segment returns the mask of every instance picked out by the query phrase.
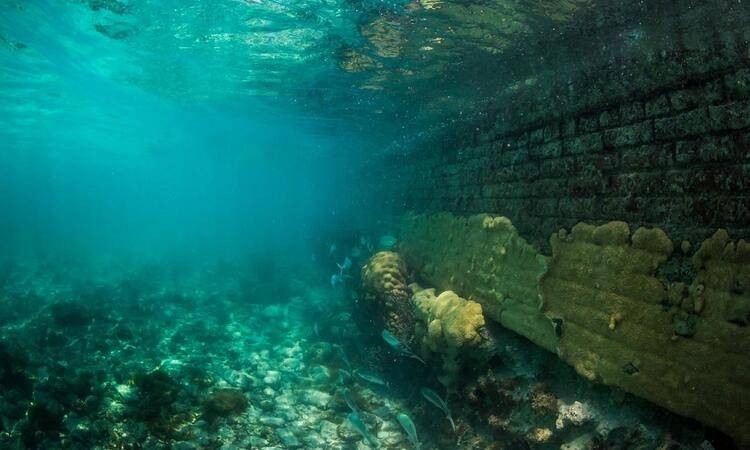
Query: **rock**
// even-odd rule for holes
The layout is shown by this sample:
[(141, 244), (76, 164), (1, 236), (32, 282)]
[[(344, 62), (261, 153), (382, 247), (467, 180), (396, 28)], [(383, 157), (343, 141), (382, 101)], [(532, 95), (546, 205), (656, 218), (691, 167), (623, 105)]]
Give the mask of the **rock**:
[(317, 433), (315, 432), (310, 432), (301, 438), (302, 440), (307, 447), (312, 448), (326, 448), (326, 440)]
[(561, 402), (558, 411), (558, 416), (555, 423), (556, 429), (563, 429), (567, 424), (571, 424), (575, 426), (579, 426), (593, 419), (593, 414), (588, 406), (580, 402), (576, 401), (569, 405)]
[(269, 443), (268, 442), (267, 440), (257, 436), (251, 436), (248, 440), (249, 445), (253, 448), (257, 448), (265, 446)]
[(328, 382), (331, 376), (330, 371), (327, 367), (323, 366), (315, 366), (310, 370), (310, 375), (313, 380), (318, 383), (323, 383)]
[(300, 360), (295, 357), (289, 357), (284, 359), (281, 363), (279, 367), (282, 371), (287, 372), (299, 373), (304, 367), (304, 363)]
[(321, 408), (325, 408), (329, 403), (331, 399), (331, 395), (321, 391), (315, 390), (307, 390), (302, 393), (301, 399), (303, 403)]
[(263, 382), (268, 385), (278, 385), (281, 380), (281, 376), (280, 372), (272, 370), (268, 370), (263, 378)]
[(277, 430), (277, 435), (285, 448), (296, 448), (302, 445), (295, 435), (288, 429), (284, 428)]
[(284, 420), (280, 418), (264, 416), (259, 419), (260, 423), (264, 425), (277, 427), (282, 426), (285, 424)]
[(561, 445), (559, 450), (591, 450), (594, 436), (590, 433), (583, 435)]
[(322, 436), (335, 436), (337, 433), (337, 425), (327, 420), (321, 420), (319, 424), (318, 430)]
[(261, 312), (261, 316), (267, 319), (278, 319), (284, 317), (286, 314), (286, 308), (281, 304), (273, 304), (264, 308)]

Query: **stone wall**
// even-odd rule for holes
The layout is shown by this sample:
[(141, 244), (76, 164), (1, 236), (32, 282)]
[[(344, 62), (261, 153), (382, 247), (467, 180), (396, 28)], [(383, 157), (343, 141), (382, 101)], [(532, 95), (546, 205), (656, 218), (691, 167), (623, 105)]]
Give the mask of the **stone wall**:
[(678, 242), (684, 239), (696, 244), (722, 226), (735, 237), (750, 237), (750, 7), (734, 2), (682, 2), (600, 2), (595, 9), (568, 25), (559, 39), (544, 42), (508, 62), (527, 69), (515, 80), (498, 80), (497, 108), (472, 121), (435, 134), (402, 152), (392, 152), (368, 168), (373, 204), (387, 204), (395, 214), (408, 210), (423, 212), (446, 211), (463, 214), (486, 212), (508, 216), (527, 240), (547, 251), (549, 234), (582, 221), (601, 223), (612, 220), (626, 221), (633, 226), (659, 226)]

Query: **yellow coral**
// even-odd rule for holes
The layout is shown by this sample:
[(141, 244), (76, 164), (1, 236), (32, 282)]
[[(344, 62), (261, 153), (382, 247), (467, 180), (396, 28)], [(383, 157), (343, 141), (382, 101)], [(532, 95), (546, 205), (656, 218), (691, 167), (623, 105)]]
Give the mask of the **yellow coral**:
[(408, 298), (409, 294), (406, 279), (406, 267), (404, 262), (397, 253), (388, 251), (383, 251), (375, 254), (362, 269), (362, 282), (365, 289), (377, 295), (399, 298)]
[(412, 299), (415, 307), (415, 316), (424, 325), (417, 327), (416, 333), (423, 355), (427, 357), (433, 352), (442, 355), (444, 375), (440, 380), (447, 385), (452, 383), (460, 367), (459, 354), (470, 357), (482, 356), (483, 348), (489, 342), (484, 331), (485, 321), (480, 304), (460, 297), (452, 291), (445, 291), (435, 298), (434, 289), (421, 290), (414, 284), (415, 294)]
[(409, 342), (413, 329), (413, 314), (410, 303), (411, 292), (407, 284), (407, 273), (406, 266), (403, 260), (396, 252), (382, 251), (373, 255), (361, 271), (364, 314), (370, 320), (374, 318), (378, 320), (382, 326), (394, 334), (404, 342)]

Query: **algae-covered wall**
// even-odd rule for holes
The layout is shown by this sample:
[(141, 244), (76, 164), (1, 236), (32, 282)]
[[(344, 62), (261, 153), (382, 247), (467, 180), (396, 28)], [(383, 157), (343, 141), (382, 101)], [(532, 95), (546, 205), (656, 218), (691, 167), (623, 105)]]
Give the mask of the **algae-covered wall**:
[(430, 284), (480, 303), (486, 315), (557, 355), (590, 380), (623, 389), (684, 416), (695, 418), (728, 434), (744, 445), (750, 444), (750, 330), (750, 243), (731, 240), (725, 230), (719, 230), (691, 254), (695, 277), (687, 282), (674, 282), (658, 274), (661, 266), (674, 256), (674, 243), (662, 229), (641, 227), (634, 231), (624, 222), (612, 222), (599, 226), (580, 223), (550, 236), (552, 255), (540, 254), (522, 238), (507, 218), (479, 215), (466, 218), (445, 213), (433, 215), (407, 215), (402, 222), (399, 249), (411, 270)]
[(386, 153), (367, 169), (372, 184), (367, 199), (402, 219), (400, 249), (410, 270), (430, 285), (480, 303), (486, 316), (558, 355), (584, 377), (625, 390), (676, 412), (722, 430), (743, 445), (750, 446), (750, 260), (747, 240), (750, 235), (750, 4), (730, 1), (706, 2), (678, 0), (671, 2), (592, 2), (555, 33), (541, 37), (516, 55), (502, 54), (514, 68), (499, 76), (491, 108), (469, 113), (471, 120), (459, 120), (429, 132), (406, 148)]
[(540, 43), (508, 58), (514, 77), (497, 79), (497, 96), (490, 111), (466, 111), (479, 118), (445, 126), (402, 151), (391, 152), (368, 168), (368, 178), (373, 181), (372, 203), (388, 205), (395, 214), (408, 209), (420, 212), (448, 211), (464, 214), (490, 212), (509, 217), (525, 238), (538, 247), (548, 249), (549, 234), (582, 220), (599, 223), (620, 219), (634, 226), (660, 226), (675, 240), (685, 239), (696, 244), (722, 226), (738, 237), (750, 237), (750, 5), (743, 2), (703, 2), (680, 0), (671, 2), (597, 2), (555, 34), (540, 37)]

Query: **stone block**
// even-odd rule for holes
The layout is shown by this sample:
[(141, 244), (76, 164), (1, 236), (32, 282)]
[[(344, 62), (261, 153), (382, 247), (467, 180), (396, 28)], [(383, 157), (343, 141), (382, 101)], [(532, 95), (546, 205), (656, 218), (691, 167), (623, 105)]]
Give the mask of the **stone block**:
[(651, 120), (646, 121), (605, 131), (604, 136), (604, 145), (608, 147), (616, 147), (636, 145), (640, 144), (647, 143), (653, 140), (653, 124)]
[(699, 108), (675, 116), (655, 120), (654, 125), (655, 138), (658, 140), (670, 140), (703, 134), (709, 129), (709, 116), (707, 108)]
[(670, 109), (669, 98), (665, 95), (660, 95), (653, 99), (646, 102), (645, 107), (645, 117), (649, 118), (658, 117), (669, 113)]
[(750, 127), (750, 100), (746, 100), (723, 105), (709, 107), (709, 112), (711, 123), (711, 129), (716, 130), (736, 130)]
[(565, 142), (565, 153), (573, 155), (580, 154), (587, 154), (599, 152), (604, 148), (602, 134), (598, 132), (595, 133), (587, 134), (568, 139)]

